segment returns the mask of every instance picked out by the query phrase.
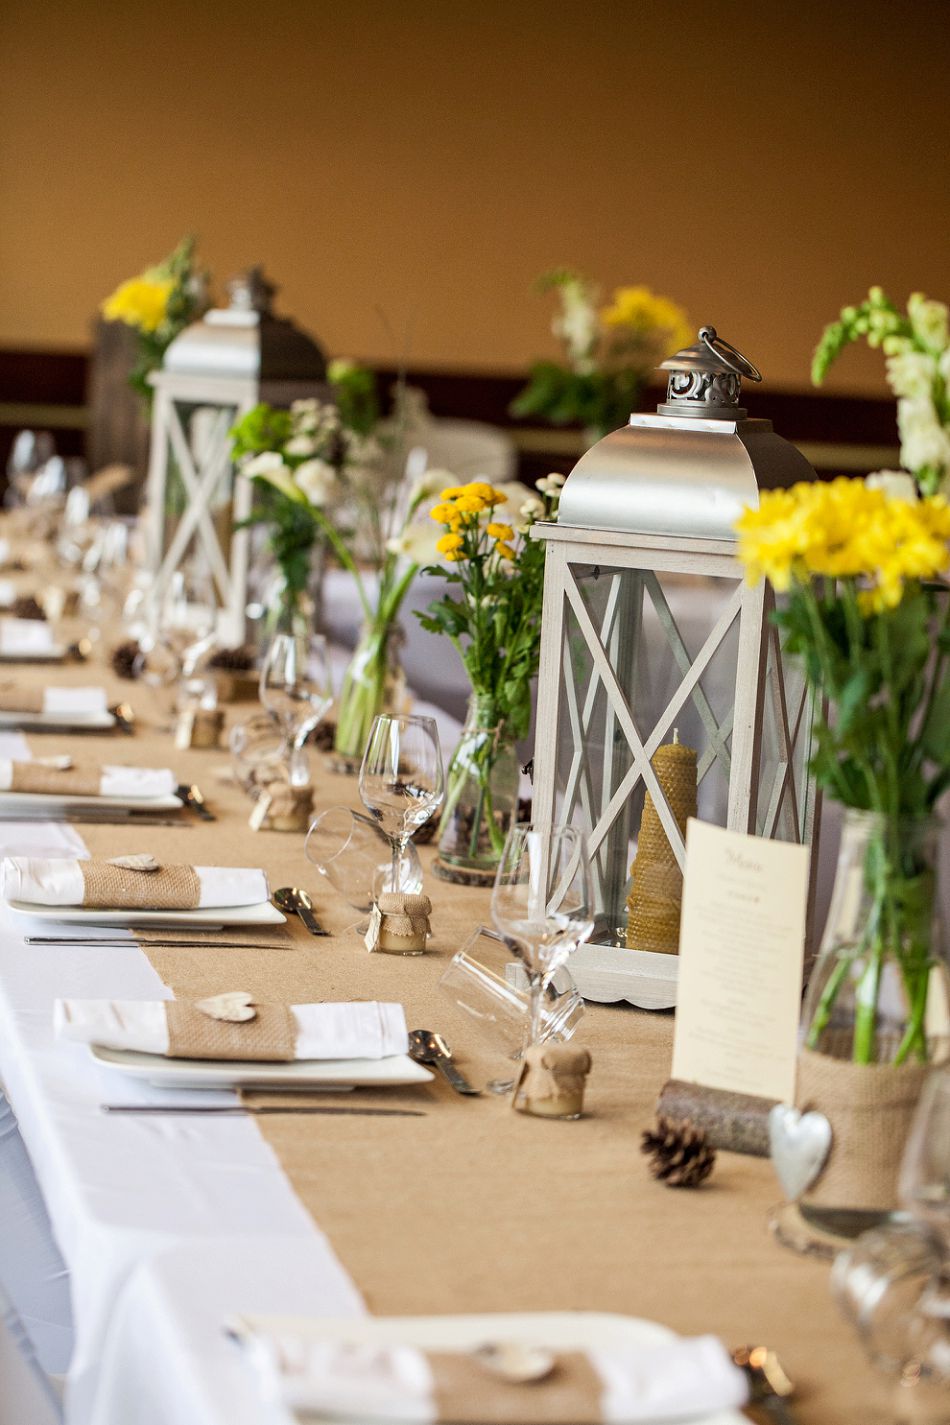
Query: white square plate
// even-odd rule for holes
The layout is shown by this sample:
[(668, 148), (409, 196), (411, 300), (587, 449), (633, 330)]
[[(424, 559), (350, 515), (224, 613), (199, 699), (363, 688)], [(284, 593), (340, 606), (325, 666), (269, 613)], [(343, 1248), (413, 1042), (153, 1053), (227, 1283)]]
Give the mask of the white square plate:
[(221, 926), (266, 926), (286, 923), (286, 916), (269, 901), (244, 906), (183, 910), (143, 910), (123, 909), (107, 910), (82, 906), (45, 906), (14, 900), (2, 902), (14, 913), (33, 919), (80, 925), (113, 925), (127, 927), (186, 927), (198, 930)]
[(116, 720), (112, 713), (104, 709), (83, 712), (63, 713), (0, 711), (0, 728), (5, 729), (9, 728), (40, 731), (76, 731), (113, 730)]
[[(425, 1317), (291, 1318), (268, 1316), (242, 1316), (227, 1323), (228, 1332), (239, 1340), (254, 1330), (291, 1333), (307, 1341), (327, 1341), (377, 1345), (402, 1344), (428, 1350), (471, 1351), (484, 1344), (509, 1341), (556, 1351), (581, 1351), (599, 1347), (657, 1347), (675, 1338), (675, 1333), (658, 1323), (611, 1313), (585, 1312), (539, 1312)], [(692, 1425), (748, 1425), (745, 1415), (731, 1409), (691, 1418)], [(289, 1422), (298, 1418), (287, 1412), (284, 1416)]]
[(90, 796), (86, 795), (7, 791), (0, 793), (0, 821), (5, 810), (12, 812), (34, 811), (45, 814), (62, 809), (111, 809), (163, 813), (185, 811), (181, 799), (173, 794), (157, 797)]
[(396, 1055), (374, 1060), (302, 1060), (285, 1063), (174, 1059), (163, 1056), (91, 1045), (90, 1049), (93, 1057), (99, 1064), (165, 1089), (237, 1089), (264, 1088), (302, 1091), (317, 1087), (384, 1087), (428, 1083), (434, 1076), (431, 1071), (404, 1055)]

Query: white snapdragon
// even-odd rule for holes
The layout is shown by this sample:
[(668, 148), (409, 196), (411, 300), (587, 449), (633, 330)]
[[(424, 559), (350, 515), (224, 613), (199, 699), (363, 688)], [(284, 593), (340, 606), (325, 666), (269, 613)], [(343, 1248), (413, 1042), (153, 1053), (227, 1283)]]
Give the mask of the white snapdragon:
[(581, 280), (572, 278), (562, 284), (559, 290), (561, 301), (561, 310), (552, 323), (553, 334), (565, 342), (571, 364), (576, 371), (583, 374), (593, 369), (593, 353), (599, 334), (599, 326), (596, 308), (588, 285)]
[(284, 460), (281, 454), (275, 451), (265, 451), (246, 459), (242, 464), (242, 473), (249, 478), (266, 476), (276, 471), (286, 468)]
[(950, 467), (950, 433), (940, 423), (930, 400), (901, 399), (898, 403), (898, 422), (901, 444), (901, 462), (908, 470), (916, 472), (926, 469), (941, 471)]
[(890, 356), (886, 360), (887, 379), (895, 395), (900, 398), (904, 397), (914, 400), (930, 399), (937, 370), (936, 362), (930, 355), (909, 349)]
[(300, 456), (309, 457), (315, 455), (318, 449), (318, 443), (313, 435), (303, 434), (297, 434), (284, 444), (284, 454), (291, 456)]
[(553, 472), (535, 481), (535, 486), (542, 494), (553, 497), (558, 495), (566, 480), (566, 476)]
[(312, 459), (305, 462), (298, 467), (295, 473), (296, 484), (312, 505), (319, 508), (328, 504), (338, 492), (339, 483), (336, 471), (329, 463), (319, 459)]
[(869, 488), (881, 490), (888, 498), (904, 501), (909, 504), (916, 504), (919, 499), (917, 484), (913, 476), (904, 471), (881, 470), (867, 475), (865, 483)]
[(948, 329), (948, 319), (950, 312), (945, 304), (925, 298), (922, 293), (915, 293), (910, 296), (907, 305), (908, 314), (915, 334), (920, 341), (933, 348), (942, 349), (946, 347), (950, 336)]

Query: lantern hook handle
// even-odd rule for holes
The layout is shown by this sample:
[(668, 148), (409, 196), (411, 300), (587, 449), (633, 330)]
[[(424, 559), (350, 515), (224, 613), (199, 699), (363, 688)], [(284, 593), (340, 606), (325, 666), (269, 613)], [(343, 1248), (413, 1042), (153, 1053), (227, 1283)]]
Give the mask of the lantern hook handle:
[(727, 367), (740, 377), (758, 382), (762, 381), (761, 374), (754, 364), (735, 347), (718, 334), (714, 326), (703, 326), (699, 332), (699, 339), (713, 355), (717, 356)]

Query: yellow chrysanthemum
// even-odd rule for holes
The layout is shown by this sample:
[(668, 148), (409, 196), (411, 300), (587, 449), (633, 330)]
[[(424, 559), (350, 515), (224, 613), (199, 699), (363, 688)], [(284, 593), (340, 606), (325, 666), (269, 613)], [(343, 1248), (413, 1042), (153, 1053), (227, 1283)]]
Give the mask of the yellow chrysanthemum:
[(499, 540), (495, 546), (495, 552), (499, 557), (511, 560), (515, 560), (515, 551), (513, 547), (503, 540)]
[(685, 311), (670, 299), (655, 295), (646, 285), (616, 288), (611, 304), (600, 311), (600, 319), (604, 326), (613, 329), (627, 328), (638, 334), (663, 333), (663, 349), (672, 352), (690, 341), (691, 331)]
[(430, 518), (439, 523), (450, 525), (454, 523), (456, 519), (456, 510), (455, 505), (446, 501), (441, 501), (432, 508), (430, 512)]
[(736, 524), (740, 557), (750, 584), (767, 577), (780, 592), (795, 580), (804, 581), (814, 576), (857, 578), (869, 586), (861, 591), (861, 608), (868, 613), (899, 605), (906, 580), (932, 579), (950, 568), (950, 507), (941, 496), (912, 503), (867, 485), (863, 480), (842, 478), (832, 481), (803, 483), (786, 490), (763, 492), (758, 509), (747, 509)]
[(466, 491), (455, 500), (454, 508), (457, 513), (464, 514), (477, 514), (483, 512), (486, 507), (486, 501), (480, 496)]
[(439, 497), (440, 501), (448, 501), (453, 500), (460, 495), (464, 493), (464, 487), (456, 486), (448, 487), (441, 492)]
[(155, 332), (166, 317), (169, 298), (176, 285), (172, 279), (152, 278), (141, 276), (124, 281), (103, 303), (101, 309), (105, 318), (110, 321), (120, 321), (147, 333)]
[(465, 489), (464, 493), (477, 497), (483, 501), (485, 505), (490, 506), (505, 502), (506, 497), (503, 492), (496, 489), (486, 482), (479, 481), (470, 483)]
[(514, 537), (514, 530), (510, 525), (496, 522), (492, 522), (487, 525), (487, 534), (493, 539), (505, 541), (511, 541)]
[(457, 533), (450, 532), (443, 535), (436, 543), (436, 547), (440, 554), (447, 555), (456, 553), (463, 545), (463, 538)]

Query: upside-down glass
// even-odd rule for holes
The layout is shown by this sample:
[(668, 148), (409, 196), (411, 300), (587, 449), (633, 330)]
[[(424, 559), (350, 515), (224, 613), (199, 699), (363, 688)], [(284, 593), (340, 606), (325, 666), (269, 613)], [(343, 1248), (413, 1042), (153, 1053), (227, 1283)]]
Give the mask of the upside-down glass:
[(554, 974), (581, 942), (588, 940), (594, 929), (593, 898), (586, 839), (575, 827), (539, 828), (529, 823), (510, 828), (492, 892), (492, 920), (497, 930), (515, 945), (525, 967), (529, 986), (530, 1009), (525, 1048), (542, 1040), (544, 993)]
[(266, 712), (260, 712), (231, 727), (228, 737), (234, 775), (242, 790), (253, 799), (258, 799), (264, 783), (275, 779), (286, 764), (288, 753), (286, 740), (273, 717)]
[(444, 793), (444, 773), (438, 731), (434, 719), (422, 716), (381, 714), (375, 717), (364, 754), (359, 777), (360, 796), (372, 817), (390, 841), (393, 883), (398, 884), (400, 863), (412, 835), (431, 818), (442, 802)]
[(415, 846), (409, 841), (400, 861), (397, 882), (393, 883), (389, 839), (371, 818), (344, 807), (333, 807), (319, 815), (310, 826), (305, 845), (306, 856), (353, 907), (363, 913), (369, 912), (381, 892), (420, 893), (422, 886), (422, 869)]
[(309, 734), (318, 726), (332, 705), (333, 691), (326, 639), (321, 635), (306, 633), (278, 633), (273, 637), (265, 655), (260, 678), (260, 701), (282, 730), (289, 750), (291, 785), (305, 785), (311, 780), (303, 746)]
[[(519, 1058), (524, 1045), (525, 1025), (529, 1015), (528, 981), (524, 966), (500, 935), (486, 927), (480, 925), (452, 958), (439, 983), (439, 988), (493, 1041), (511, 1058)], [(541, 1039), (563, 1042), (573, 1035), (584, 1012), (584, 1004), (566, 966), (561, 966), (550, 979), (543, 997)]]
[(902, 1160), (899, 1184), (899, 1194), (903, 1205), (912, 1216), (940, 1238), (950, 1257), (950, 1068), (933, 1070), (924, 1083)]

